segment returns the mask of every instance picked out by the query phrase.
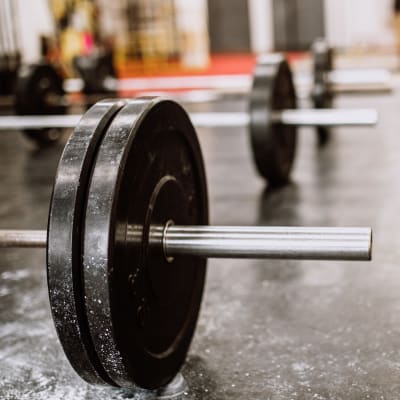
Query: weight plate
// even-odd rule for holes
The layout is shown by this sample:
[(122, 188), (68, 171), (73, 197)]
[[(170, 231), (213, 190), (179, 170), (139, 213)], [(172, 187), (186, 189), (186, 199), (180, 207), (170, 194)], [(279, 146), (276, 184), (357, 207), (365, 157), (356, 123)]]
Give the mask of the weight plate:
[(166, 259), (160, 245), (157, 250), (149, 247), (149, 227), (157, 225), (161, 227), (171, 220), (178, 224), (191, 225), (208, 224), (207, 188), (201, 152), (195, 131), (186, 112), (174, 101), (142, 98), (129, 102), (113, 120), (101, 144), (93, 171), (89, 189), (84, 231), (84, 248), (83, 269), (86, 307), (90, 330), (97, 353), (108, 375), (120, 386), (130, 388), (138, 386), (151, 389), (165, 385), (176, 375), (184, 361), (193, 335), (200, 307), (206, 271), (206, 259), (190, 256), (178, 256), (170, 264)]
[(95, 157), (101, 140), (108, 126), (118, 111), (125, 103), (121, 101), (104, 101), (95, 104), (83, 117), (65, 147), (58, 166), (50, 207), (48, 226), (47, 269), (48, 286), (51, 310), (59, 338), (68, 359), (75, 370), (82, 378), (91, 383), (102, 384), (113, 384), (101, 365), (91, 340), (85, 312), (81, 264), (82, 254), (82, 217), (86, 205), (87, 187)]
[[(27, 65), (20, 68), (17, 79), (16, 86), (15, 110), (18, 115), (33, 115), (66, 114), (66, 108), (63, 104), (63, 97), (65, 93), (63, 87), (63, 78), (53, 66), (42, 62), (41, 64)], [(33, 130), (24, 130), (24, 134), (30, 139), (34, 141), (41, 146), (49, 145), (58, 141), (62, 135), (62, 129), (54, 128), (49, 129)]]
[[(333, 107), (334, 95), (332, 87), (327, 78), (329, 73), (333, 70), (334, 56), (333, 50), (324, 39), (316, 39), (311, 47), (312, 51), (314, 78), (314, 86), (312, 92), (312, 100), (316, 109), (325, 109)], [(326, 144), (330, 138), (330, 128), (326, 127), (317, 127), (318, 140), (320, 145)]]
[(272, 122), (272, 112), (284, 109), (296, 109), (296, 103), (295, 89), (289, 65), (282, 55), (277, 54), (260, 57), (255, 68), (252, 89), (250, 95), (249, 111), (250, 117), (250, 135), (254, 161), (260, 174), (268, 180), (271, 185), (281, 185), (288, 181), (295, 156), (297, 131), (296, 127)]

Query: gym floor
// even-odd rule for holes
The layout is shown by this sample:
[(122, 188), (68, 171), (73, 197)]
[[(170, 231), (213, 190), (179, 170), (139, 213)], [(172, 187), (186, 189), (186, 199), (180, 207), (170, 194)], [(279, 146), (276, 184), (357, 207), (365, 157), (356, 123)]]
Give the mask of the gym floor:
[[(270, 190), (257, 175), (252, 163), (247, 133), (244, 129), (198, 130), (208, 174), (211, 223), (238, 225), (372, 226), (374, 230), (373, 262), (210, 260), (207, 284), (199, 322), (189, 355), (182, 371), (189, 388), (181, 399), (318, 399), (398, 399), (400, 390), (400, 238), (397, 234), (400, 224), (400, 143), (399, 92), (389, 95), (341, 97), (336, 106), (361, 107), (376, 107), (380, 113), (380, 122), (377, 128), (335, 129), (331, 144), (319, 150), (313, 129), (300, 130), (300, 145), (291, 185), (278, 190)], [(152, 393), (141, 392), (134, 394), (113, 389), (95, 388), (85, 384), (71, 369), (58, 342), (49, 309), (46, 281), (44, 250), (3, 250), (0, 259), (0, 399), (11, 399), (147, 399), (154, 398)], [(18, 132), (1, 133), (0, 158), (0, 228), (45, 228), (53, 178), (62, 147), (38, 150)], [(222, 102), (189, 107), (192, 111), (246, 110), (245, 102)]]

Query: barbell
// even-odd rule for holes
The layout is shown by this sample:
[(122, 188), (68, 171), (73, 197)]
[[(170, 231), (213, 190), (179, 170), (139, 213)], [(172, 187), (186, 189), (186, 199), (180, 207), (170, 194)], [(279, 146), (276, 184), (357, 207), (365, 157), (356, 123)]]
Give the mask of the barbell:
[[(352, 126), (356, 127), (371, 126), (375, 125), (378, 121), (378, 117), (377, 112), (373, 109), (357, 109), (343, 110), (321, 109), (317, 110), (311, 109), (283, 109), (285, 110), (270, 111), (271, 124), (276, 124), (301, 127), (312, 127), (316, 126), (341, 127)], [(82, 118), (82, 114), (68, 114), (70, 115), (16, 116), (0, 116), (0, 130), (22, 130), (24, 129), (35, 130), (54, 128), (74, 128)], [(202, 128), (231, 127), (249, 127), (251, 120), (251, 114), (243, 112), (211, 112), (207, 113), (197, 112), (196, 113), (190, 112), (190, 116), (193, 124), (198, 127)]]
[(65, 147), (57, 169), (50, 207), (47, 231), (0, 230), (0, 247), (47, 247), (47, 279), (51, 310), (58, 336), (70, 364), (83, 379), (93, 384), (132, 388), (141, 387), (152, 389), (165, 385), (177, 374), (184, 362), (196, 325), (205, 281), (206, 257), (276, 258), (334, 260), (371, 260), (371, 228), (332, 228), (208, 226), (207, 186), (201, 151), (192, 123), (183, 108), (173, 101), (154, 98), (140, 98), (131, 100), (105, 100), (94, 105), (81, 118)]
[(313, 66), (313, 76), (314, 80), (313, 87), (313, 91), (323, 88), (332, 95), (343, 93), (351, 93), (377, 91), (384, 92), (391, 91), (392, 87), (391, 82), (391, 73), (386, 69), (380, 69), (376, 68), (370, 69), (335, 69), (334, 64), (335, 51), (324, 38), (317, 38), (312, 44), (311, 51)]
[[(352, 71), (338, 70), (334, 70), (334, 50), (324, 38), (318, 38), (313, 43), (311, 47), (311, 51), (313, 63), (313, 85), (311, 93), (311, 98), (315, 108), (320, 109), (332, 108), (336, 94), (350, 92), (352, 93), (362, 91), (365, 95), (365, 89), (369, 90), (373, 89), (384, 90), (390, 90), (390, 73), (386, 70), (356, 70)], [(329, 129), (323, 126), (317, 126), (317, 132), (320, 144), (324, 144), (329, 140), (330, 134)]]
[[(155, 91), (162, 91), (174, 89), (185, 90), (189, 88), (200, 90), (209, 89), (219, 93), (241, 93), (249, 91), (254, 76), (244, 74), (240, 75), (192, 76), (185, 77), (133, 78), (116, 79), (116, 73), (112, 58), (112, 53), (101, 53), (96, 55), (77, 57), (75, 61), (76, 68), (81, 78), (65, 79), (64, 84), (65, 92), (82, 92), (87, 94), (102, 93), (114, 93), (130, 91), (148, 91), (150, 87)], [(325, 76), (325, 81), (330, 84), (330, 89), (335, 92), (341, 92), (348, 89), (357, 90), (376, 88), (389, 88), (390, 73), (384, 69), (362, 70), (333, 70), (333, 50), (323, 38), (318, 38), (311, 44), (311, 52), (314, 72), (322, 71)], [(295, 79), (295, 83), (308, 92), (312, 92), (312, 83), (300, 75), (299, 79)], [(177, 98), (182, 101), (182, 97)]]
[[(71, 103), (70, 98), (66, 97), (66, 93), (75, 92), (79, 89), (91, 88), (85, 95), (85, 105), (90, 105), (101, 98), (108, 96), (115, 97), (119, 91), (133, 90), (137, 91), (141, 88), (139, 79), (119, 79), (111, 78), (111, 62), (107, 56), (102, 62), (90, 63), (101, 71), (97, 74), (89, 69), (87, 72), (83, 66), (85, 62), (80, 61), (81, 68), (78, 68), (87, 81), (75, 80), (65, 80), (61, 74), (55, 67), (45, 63), (23, 66), (20, 70), (16, 85), (15, 108), (18, 115), (28, 115), (66, 114)], [(237, 90), (237, 81), (241, 82), (244, 78), (222, 76), (215, 80), (210, 77), (191, 77), (173, 78), (168, 85), (182, 85), (187, 88), (198, 84), (211, 86), (228, 88), (232, 87)], [(27, 136), (42, 145), (50, 144), (59, 139), (62, 132), (56, 128), (43, 129), (38, 132), (25, 131)], [(326, 94), (324, 91), (323, 97), (325, 106), (321, 107), (321, 101), (314, 103), (319, 108), (331, 108), (332, 104), (325, 99)], [(246, 77), (249, 87), (254, 80), (254, 75)], [(165, 80), (161, 78), (157, 82), (161, 88)], [(316, 131), (326, 130), (329, 128), (319, 126)], [(99, 94), (94, 94), (95, 87), (100, 90)], [(95, 85), (96, 78), (102, 81)], [(175, 94), (174, 98), (179, 99), (179, 95)], [(324, 144), (324, 139), (319, 141)]]
[[(280, 55), (269, 55), (259, 59), (254, 74), (253, 86), (250, 95), (248, 113), (190, 113), (192, 121), (196, 127), (249, 127), (253, 156), (259, 173), (273, 185), (280, 185), (288, 181), (295, 156), (297, 127), (302, 126), (330, 127), (335, 126), (371, 126), (376, 124), (378, 119), (377, 112), (372, 109), (363, 109), (343, 110), (339, 109), (309, 110), (302, 110), (296, 109), (296, 97), (290, 68), (286, 60)], [(0, 129), (6, 130), (13, 129), (26, 129), (33, 138), (35, 131), (39, 130), (39, 138), (42, 131), (58, 128), (75, 128), (82, 115), (50, 115), (48, 116), (16, 116), (0, 117)]]

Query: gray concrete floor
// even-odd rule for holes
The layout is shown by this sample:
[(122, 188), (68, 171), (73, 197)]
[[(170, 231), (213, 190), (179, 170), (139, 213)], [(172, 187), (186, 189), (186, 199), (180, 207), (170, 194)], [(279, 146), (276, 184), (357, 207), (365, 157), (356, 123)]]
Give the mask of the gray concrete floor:
[[(215, 224), (337, 226), (372, 226), (374, 230), (374, 259), (372, 263), (299, 261), (210, 260), (206, 291), (196, 334), (183, 370), (190, 389), (180, 398), (189, 399), (318, 399), (400, 399), (400, 269), (399, 264), (400, 188), (398, 184), (400, 171), (400, 93), (388, 96), (340, 98), (336, 105), (355, 107), (378, 107), (381, 121), (376, 129), (337, 129), (330, 145), (322, 150), (317, 148), (314, 132), (310, 129), (300, 131), (300, 145), (292, 183), (281, 190), (270, 190), (256, 174), (252, 164), (246, 131), (242, 129), (199, 130), (209, 182), (211, 222)], [(152, 394), (93, 388), (81, 381), (70, 367), (59, 345), (50, 315), (45, 277), (45, 255), (43, 250), (2, 250), (0, 260), (0, 399), (100, 399), (151, 398)], [(45, 228), (53, 176), (62, 147), (38, 151), (17, 132), (0, 134), (0, 228)], [(245, 103), (223, 104), (195, 108), (201, 110), (245, 109)]]

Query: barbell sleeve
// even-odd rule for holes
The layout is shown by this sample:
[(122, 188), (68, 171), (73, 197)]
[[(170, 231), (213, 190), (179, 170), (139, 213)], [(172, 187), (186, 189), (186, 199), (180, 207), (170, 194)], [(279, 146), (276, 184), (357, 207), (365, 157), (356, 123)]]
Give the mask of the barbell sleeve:
[(278, 259), (334, 260), (371, 260), (372, 232), (370, 228), (334, 228), (272, 227), (197, 226), (179, 226), (169, 225), (164, 232), (164, 247), (167, 257), (173, 257), (179, 254), (200, 256), (210, 258), (235, 258)]
[[(272, 123), (300, 126), (372, 126), (376, 124), (378, 120), (378, 114), (376, 110), (372, 109), (352, 109), (348, 110), (340, 109), (302, 109), (300, 110), (295, 109), (291, 110), (274, 111), (270, 114)], [(35, 130), (53, 128), (75, 128), (82, 116), (78, 114), (68, 115), (18, 116), (0, 116), (0, 130), (30, 129)], [(247, 127), (250, 123), (250, 114), (243, 112), (229, 112), (225, 113), (217, 112), (212, 112), (208, 113), (190, 113), (190, 117), (193, 124), (197, 127)]]
[[(370, 228), (335, 228), (313, 227), (257, 227), (235, 226), (190, 226), (168, 225), (166, 226), (154, 226), (150, 227), (149, 240), (150, 246), (161, 247), (167, 258), (183, 255), (188, 255), (209, 258), (243, 258), (266, 259), (340, 260), (366, 261), (371, 259), (372, 237), (372, 232)], [(47, 232), (34, 230), (25, 231), (21, 230), (0, 230), (0, 247), (45, 247), (47, 240)], [(141, 243), (141, 230), (137, 228), (130, 236)]]

